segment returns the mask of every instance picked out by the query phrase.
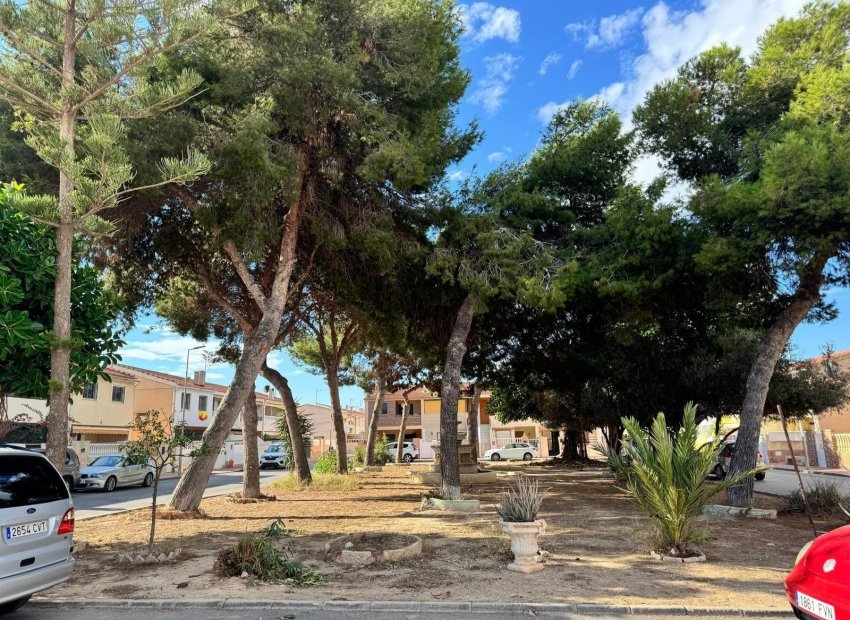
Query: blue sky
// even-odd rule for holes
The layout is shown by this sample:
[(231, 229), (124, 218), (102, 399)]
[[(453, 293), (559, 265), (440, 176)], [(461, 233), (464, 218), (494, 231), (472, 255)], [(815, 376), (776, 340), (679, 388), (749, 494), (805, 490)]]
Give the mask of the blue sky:
[[(546, 123), (559, 106), (578, 98), (602, 97), (627, 120), (650, 86), (672, 75), (679, 65), (705, 49), (724, 41), (740, 46), (748, 54), (754, 51), (759, 33), (781, 16), (794, 16), (806, 0), (708, 0), (641, 2), (634, 0), (506, 0), (502, 2), (476, 2), (460, 5), (466, 29), (462, 42), (462, 62), (472, 73), (472, 82), (460, 109), (459, 122), (465, 124), (476, 118), (486, 136), (476, 150), (450, 172), (456, 178), (487, 173), (503, 161), (525, 157), (535, 148)], [(200, 343), (170, 332), (152, 316), (127, 336), (128, 343), (123, 352), (125, 363), (183, 375), (187, 349)], [(793, 338), (796, 357), (816, 356), (827, 343), (839, 350), (850, 347), (850, 290), (834, 289), (827, 295), (842, 311), (837, 321), (824, 325), (800, 325)], [(330, 402), (324, 380), (296, 366), (284, 353), (274, 353), (271, 361), (287, 376), (299, 402)], [(640, 162), (633, 173), (636, 179), (647, 182), (658, 173), (657, 163), (648, 159)], [(207, 367), (209, 380), (226, 384), (232, 377), (232, 369), (225, 366)], [(343, 388), (342, 405), (361, 405), (362, 394), (358, 388)], [(191, 352), (190, 372), (205, 368), (201, 350)]]

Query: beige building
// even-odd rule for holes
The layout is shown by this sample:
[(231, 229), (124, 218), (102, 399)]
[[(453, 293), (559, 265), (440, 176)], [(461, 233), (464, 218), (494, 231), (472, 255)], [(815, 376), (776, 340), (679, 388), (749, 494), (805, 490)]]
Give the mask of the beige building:
[(81, 393), (73, 395), (70, 412), (71, 420), (71, 434), (78, 440), (102, 443), (125, 441), (129, 438), (129, 427), (138, 411), (135, 404), (138, 381), (130, 374), (111, 367), (108, 372), (111, 382), (99, 377), (97, 382), (85, 385)]
[[(311, 457), (315, 458), (328, 450), (336, 447), (336, 439), (333, 422), (333, 410), (331, 406), (320, 404), (305, 404), (298, 406), (299, 413), (308, 417), (313, 422)], [(353, 447), (364, 442), (365, 432), (365, 415), (362, 410), (352, 409), (343, 409), (343, 417), (349, 453)]]

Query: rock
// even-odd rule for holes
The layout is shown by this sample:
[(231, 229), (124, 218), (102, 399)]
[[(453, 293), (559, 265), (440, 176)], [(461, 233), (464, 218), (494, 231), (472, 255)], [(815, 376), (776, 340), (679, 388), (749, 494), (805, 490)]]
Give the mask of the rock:
[(157, 559), (155, 556), (151, 555), (145, 558), (145, 563), (150, 564), (155, 564), (157, 563)]
[(140, 564), (144, 564), (146, 559), (141, 556), (142, 555), (138, 555), (134, 557), (133, 563), (138, 565)]
[(157, 561), (160, 562), (164, 562), (168, 560), (169, 559), (167, 555), (164, 553), (160, 553), (158, 557), (157, 555)]
[(247, 579), (249, 577), (249, 573), (247, 571), (243, 571), (241, 575), (239, 576), (243, 579)]
[(349, 549), (353, 548), (353, 542), (349, 541), (344, 546), (344, 548)]
[(174, 560), (176, 557), (176, 551), (172, 551), (168, 554), (167, 559), (170, 560)]

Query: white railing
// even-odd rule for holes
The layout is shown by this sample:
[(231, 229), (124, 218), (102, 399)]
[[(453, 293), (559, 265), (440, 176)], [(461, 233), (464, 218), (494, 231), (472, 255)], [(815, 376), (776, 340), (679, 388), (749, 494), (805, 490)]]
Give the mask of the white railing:
[(100, 443), (80, 442), (80, 446), (74, 446), (78, 442), (73, 442), (71, 446), (77, 452), (81, 462), (81, 466), (87, 466), (98, 457), (116, 454), (121, 454), (121, 447), (127, 442), (111, 443)]
[(845, 454), (850, 455), (850, 433), (842, 433), (840, 434), (834, 434), (833, 437), (835, 441), (836, 451), (841, 454)]
[[(786, 440), (784, 432), (767, 432), (767, 438), (769, 442), (785, 442)], [(803, 433), (796, 431), (789, 431), (789, 437), (792, 442), (803, 442)]]

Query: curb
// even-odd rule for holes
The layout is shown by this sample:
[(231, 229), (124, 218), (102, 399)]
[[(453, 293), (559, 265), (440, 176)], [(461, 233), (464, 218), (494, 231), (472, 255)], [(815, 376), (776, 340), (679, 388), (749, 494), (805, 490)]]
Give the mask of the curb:
[(529, 603), (406, 601), (323, 601), (287, 600), (201, 599), (34, 599), (29, 605), (49, 609), (186, 609), (199, 608), (233, 610), (335, 611), (358, 611), (421, 613), (508, 613), (539, 616), (567, 614), (633, 616), (662, 615), (706, 617), (765, 617), (788, 618), (791, 612), (785, 609), (750, 609), (704, 608), (681, 606), (632, 606), (550, 603)]

